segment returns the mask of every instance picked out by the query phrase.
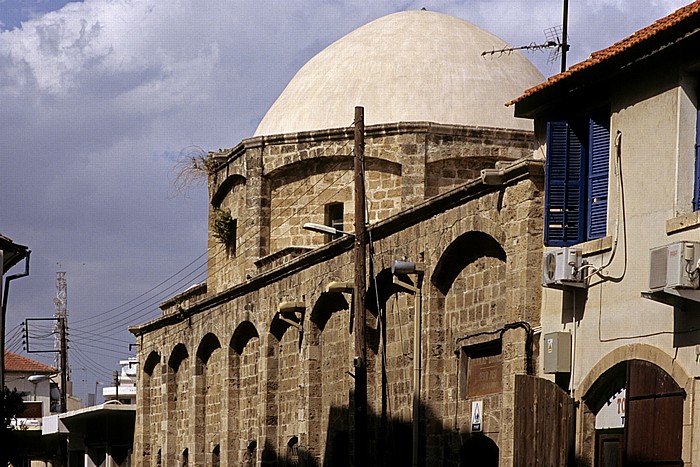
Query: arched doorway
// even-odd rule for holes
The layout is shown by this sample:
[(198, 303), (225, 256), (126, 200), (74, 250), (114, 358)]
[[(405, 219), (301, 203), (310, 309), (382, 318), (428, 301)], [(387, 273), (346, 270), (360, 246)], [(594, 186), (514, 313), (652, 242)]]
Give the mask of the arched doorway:
[(595, 437), (595, 467), (638, 466), (654, 465), (666, 467), (683, 465), (682, 456), (683, 409), (685, 392), (668, 373), (654, 363), (641, 360), (627, 360), (614, 365), (599, 378), (584, 396), (584, 400), (594, 416)]
[(459, 451), (459, 467), (498, 467), (499, 463), (499, 449), (496, 443), (486, 435), (480, 434), (475, 434), (466, 440), (462, 445)]

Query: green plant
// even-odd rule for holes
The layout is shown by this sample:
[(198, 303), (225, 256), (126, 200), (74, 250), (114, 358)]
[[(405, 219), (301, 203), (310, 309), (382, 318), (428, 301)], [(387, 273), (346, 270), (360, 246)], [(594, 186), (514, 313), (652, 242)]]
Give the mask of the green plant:
[(235, 246), (236, 232), (236, 219), (233, 218), (228, 210), (216, 209), (214, 213), (214, 218), (212, 224), (212, 232), (214, 237), (221, 243), (230, 249)]
[(0, 397), (0, 409), (2, 412), (2, 428), (6, 429), (10, 427), (11, 420), (21, 414), (24, 409), (24, 405), (21, 394), (15, 389), (10, 390), (8, 387), (4, 387), (1, 392)]

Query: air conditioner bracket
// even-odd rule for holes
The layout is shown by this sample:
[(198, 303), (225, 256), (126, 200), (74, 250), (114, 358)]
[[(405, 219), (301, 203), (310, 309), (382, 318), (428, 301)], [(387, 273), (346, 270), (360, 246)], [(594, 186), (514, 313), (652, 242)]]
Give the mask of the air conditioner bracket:
[(641, 297), (683, 309), (687, 309), (689, 305), (700, 304), (700, 290), (683, 288), (666, 288), (655, 291), (651, 291), (641, 292)]

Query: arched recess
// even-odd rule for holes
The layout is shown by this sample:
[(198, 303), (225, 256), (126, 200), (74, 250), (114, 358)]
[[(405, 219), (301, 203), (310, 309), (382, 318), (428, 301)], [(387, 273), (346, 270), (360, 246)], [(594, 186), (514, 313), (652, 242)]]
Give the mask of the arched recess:
[(683, 465), (682, 452), (683, 438), (690, 436), (690, 428), (684, 420), (686, 410), (686, 391), (691, 381), (686, 372), (667, 354), (660, 349), (646, 344), (633, 344), (615, 349), (600, 360), (582, 381), (577, 391), (582, 401), (578, 437), (581, 441), (582, 458), (597, 466), (597, 457), (604, 451), (617, 453), (621, 463), (625, 465)]
[[(382, 459), (382, 463), (394, 463), (401, 465), (410, 459), (413, 442), (411, 430), (401, 423), (412, 419), (413, 388), (415, 383), (413, 369), (414, 357), (413, 346), (414, 342), (416, 294), (394, 283), (394, 276), (389, 268), (379, 271), (376, 275), (376, 289), (374, 280), (370, 279), (366, 299), (368, 310), (379, 319), (368, 321), (367, 343), (374, 351), (374, 355), (368, 354), (368, 386), (374, 386), (374, 391), (382, 396), (379, 417), (378, 442), (386, 446), (386, 457)], [(396, 276), (399, 281), (414, 287), (419, 285), (416, 274), (407, 275), (401, 274)], [(425, 440), (421, 435), (419, 451), (424, 454)], [(375, 330), (370, 323), (374, 321), (379, 324)], [(423, 314), (422, 325), (428, 324)], [(423, 458), (418, 458), (421, 465), (425, 462)], [(422, 361), (427, 361), (424, 354)]]
[(239, 185), (245, 185), (246, 181), (245, 177), (238, 174), (234, 174), (227, 177), (216, 190), (212, 196), (211, 203), (214, 208), (219, 208), (228, 193), (232, 190), (234, 186)]
[(167, 426), (166, 435), (166, 445), (164, 465), (176, 465), (180, 460), (180, 453), (186, 448), (178, 444), (178, 440), (185, 440), (189, 422), (188, 415), (189, 403), (188, 399), (190, 394), (189, 388), (190, 372), (189, 366), (185, 364), (190, 355), (185, 344), (179, 343), (171, 351), (168, 361), (166, 372), (166, 421)]
[(174, 347), (168, 360), (168, 366), (173, 372), (177, 373), (182, 363), (185, 359), (189, 357), (189, 354), (185, 345), (180, 343)]
[(227, 446), (237, 447), (228, 450), (226, 457), (228, 465), (238, 465), (244, 462), (249, 455), (246, 449), (242, 449), (242, 441), (256, 440), (259, 430), (257, 409), (260, 401), (259, 381), (259, 373), (260, 341), (258, 332), (254, 324), (249, 321), (243, 321), (235, 328), (229, 343), (229, 364), (228, 371), (227, 398), (229, 402), (228, 419), (230, 439)]
[(483, 232), (475, 231), (471, 231), (463, 234), (456, 238), (444, 251), (434, 269), (431, 279), (432, 284), (441, 292), (446, 296), (459, 273), (476, 260), (483, 257), (492, 257), (504, 262), (506, 261), (506, 255), (505, 251), (498, 241), (491, 236)]
[(266, 439), (273, 443), (273, 448), (277, 449), (285, 443), (287, 439), (282, 439), (296, 424), (298, 420), (298, 411), (300, 407), (300, 388), (302, 371), (300, 357), (300, 345), (303, 331), (280, 318), (279, 314), (275, 314), (270, 325), (266, 352), (267, 376), (265, 396), (266, 397), (265, 432)]
[(482, 467), (498, 467), (499, 463), (499, 449), (496, 443), (490, 438), (483, 434), (478, 433), (469, 437), (461, 446), (459, 452), (459, 467), (466, 467), (475, 466)]
[[(481, 331), (497, 329), (514, 319), (507, 317), (506, 298), (509, 285), (507, 279), (507, 254), (498, 240), (488, 233), (481, 231), (468, 231), (456, 237), (442, 252), (430, 276), (429, 299), (430, 316), (424, 323), (425, 347), (432, 357), (425, 364), (425, 382), (430, 387), (436, 387), (435, 382), (453, 379), (457, 375), (457, 386), (453, 394), (439, 390), (431, 391), (436, 404), (441, 404), (445, 412), (454, 411), (458, 424), (469, 424), (469, 409), (472, 401), (481, 400), (485, 406), (497, 408), (490, 413), (497, 422), (493, 425), (496, 431), (488, 434), (497, 447), (502, 441), (501, 427), (510, 421), (501, 415), (506, 407), (502, 397), (502, 388), (510, 375), (503, 371), (503, 350), (505, 346), (501, 334), (485, 334)], [(432, 443), (443, 442), (447, 445), (453, 441), (445, 434), (436, 436)], [(526, 348), (527, 342), (512, 342), (514, 351)], [(460, 340), (460, 348), (455, 348), (457, 337), (476, 336), (471, 339)], [(469, 371), (485, 366), (489, 368), (488, 372)], [(451, 404), (455, 398), (460, 410), (455, 410)], [(459, 359), (453, 358), (456, 351)]]
[(305, 339), (308, 347), (308, 357), (306, 361), (309, 387), (308, 392), (318, 397), (309, 397), (309, 437), (308, 444), (315, 447), (316, 452), (323, 452), (326, 462), (338, 455), (331, 440), (339, 438), (348, 438), (349, 422), (347, 410), (337, 410), (349, 406), (348, 396), (353, 386), (351, 377), (347, 373), (352, 367), (353, 339), (350, 333), (350, 307), (348, 294), (337, 292), (325, 292), (320, 294), (311, 312)]
[(151, 465), (152, 461), (151, 455), (160, 448), (162, 442), (159, 438), (160, 430), (154, 430), (152, 424), (151, 415), (161, 413), (162, 409), (161, 403), (162, 399), (160, 395), (161, 387), (157, 378), (154, 378), (154, 372), (161, 359), (160, 354), (156, 351), (151, 351), (143, 364), (142, 383), (142, 397), (140, 410), (137, 410), (137, 414), (140, 418), (137, 423), (142, 427), (141, 453), (142, 457), (143, 465)]
[[(323, 224), (327, 222), (327, 210), (331, 204), (344, 204), (343, 223), (351, 226), (353, 222), (352, 206), (354, 202), (353, 191), (353, 159), (350, 155), (341, 157), (316, 157), (282, 166), (266, 174), (265, 180), (269, 182), (270, 206), (269, 204), (270, 252), (274, 253), (293, 246), (313, 246), (315, 237), (302, 228), (305, 222)], [(375, 206), (382, 206), (382, 209), (371, 209), (369, 222), (377, 222), (380, 211), (383, 218), (396, 213), (401, 207), (401, 168), (399, 164), (382, 159), (371, 158), (367, 160), (366, 175), (366, 182), (377, 189), (367, 190), (368, 202)], [(295, 204), (289, 200), (299, 200), (303, 194), (303, 200)], [(318, 200), (310, 204), (304, 200)]]
[[(206, 366), (213, 352), (221, 347), (219, 340), (213, 333), (207, 333), (201, 340), (196, 353), (198, 362), (196, 366), (200, 369)], [(200, 374), (198, 370), (195, 374)]]
[(216, 357), (221, 346), (218, 338), (212, 333), (208, 333), (203, 336), (196, 351), (194, 383), (195, 432), (205, 435), (195, 437), (195, 444), (192, 452), (194, 465), (211, 465), (211, 459), (205, 459), (212, 454), (206, 449), (212, 445), (220, 443), (219, 436), (221, 429), (221, 386), (217, 381), (217, 377), (220, 373), (222, 360)]

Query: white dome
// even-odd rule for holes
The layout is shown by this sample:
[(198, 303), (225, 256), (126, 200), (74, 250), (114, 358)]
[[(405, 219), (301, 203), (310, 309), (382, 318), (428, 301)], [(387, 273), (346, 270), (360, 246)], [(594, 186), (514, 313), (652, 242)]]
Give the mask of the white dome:
[(426, 11), (405, 11), (382, 17), (351, 32), (316, 55), (300, 69), (265, 115), (255, 132), (255, 136), (351, 126), (356, 105), (365, 106), (365, 125), (405, 121), (428, 121), (450, 124), (526, 129), (532, 129), (532, 121), (513, 117), (513, 108), (505, 108), (505, 103), (521, 95), (524, 90), (543, 81), (545, 77), (520, 53), (486, 56), (480, 53), (509, 46), (501, 39), (463, 20), (444, 14)]

